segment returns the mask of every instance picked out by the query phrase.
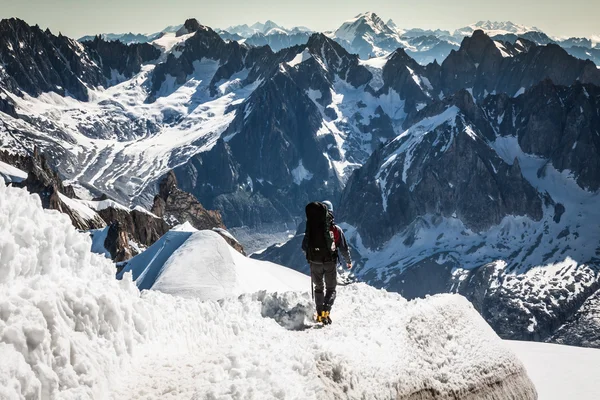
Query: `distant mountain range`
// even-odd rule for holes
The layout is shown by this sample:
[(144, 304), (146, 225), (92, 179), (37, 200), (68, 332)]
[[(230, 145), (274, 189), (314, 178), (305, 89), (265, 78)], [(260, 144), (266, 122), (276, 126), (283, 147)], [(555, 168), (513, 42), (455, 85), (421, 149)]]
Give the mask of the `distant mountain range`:
[[(580, 38), (575, 37), (567, 38), (550, 37), (538, 28), (521, 25), (510, 22), (481, 21), (451, 32), (447, 30), (403, 29), (397, 27), (393, 20), (384, 21), (373, 12), (366, 12), (346, 21), (338, 28), (325, 34), (342, 45), (347, 51), (357, 54), (363, 59), (385, 56), (399, 48), (403, 49), (420, 64), (425, 65), (434, 61), (441, 63), (452, 50), (457, 50), (463, 38), (472, 35), (474, 31), (481, 30), (494, 39), (513, 43), (521, 37), (540, 45), (554, 43), (559, 45), (572, 55), (581, 59), (589, 59), (600, 65), (600, 37)], [(269, 45), (274, 52), (293, 46), (306, 44), (313, 31), (306, 27), (285, 28), (268, 19), (265, 23), (258, 22), (250, 26), (246, 24), (215, 30), (223, 39), (258, 46)], [(152, 42), (166, 33), (174, 33), (181, 29), (181, 25), (167, 27), (163, 31), (148, 35), (131, 33), (123, 34), (100, 34), (104, 40), (119, 40), (127, 44)], [(79, 41), (93, 40), (94, 36), (83, 36)]]

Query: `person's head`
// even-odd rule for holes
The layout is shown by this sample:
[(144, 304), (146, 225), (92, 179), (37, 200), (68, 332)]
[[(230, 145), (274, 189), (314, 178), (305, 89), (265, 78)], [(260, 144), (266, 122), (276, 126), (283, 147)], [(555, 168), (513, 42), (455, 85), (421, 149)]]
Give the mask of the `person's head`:
[(327, 200), (321, 202), (324, 204), (325, 204), (329, 212), (333, 213), (333, 206), (331, 202)]

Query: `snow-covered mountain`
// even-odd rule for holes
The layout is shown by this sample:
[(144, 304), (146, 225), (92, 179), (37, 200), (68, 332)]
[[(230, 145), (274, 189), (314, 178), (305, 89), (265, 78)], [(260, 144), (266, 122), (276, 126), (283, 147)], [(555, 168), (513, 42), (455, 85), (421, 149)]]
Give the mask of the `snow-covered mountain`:
[(183, 25), (175, 25), (173, 26), (169, 26), (159, 32), (149, 34), (137, 33), (131, 33), (133, 32), (119, 34), (111, 33), (100, 33), (93, 35), (87, 35), (78, 39), (79, 42), (92, 41), (98, 36), (106, 41), (119, 41), (125, 44), (147, 43), (155, 40), (166, 34), (175, 33), (181, 29)]
[[(314, 34), (306, 45), (275, 53), (266, 48), (255, 48), (222, 40), (215, 32), (191, 19), (178, 34), (155, 40), (162, 52), (130, 47), (140, 58), (112, 56), (123, 45), (98, 39), (83, 46), (71, 40), (72, 52), (81, 52), (87, 86), (72, 80), (76, 70), (65, 67), (63, 76), (55, 76), (53, 85), (40, 78), (54, 59), (35, 59), (31, 45), (20, 47), (18, 52), (10, 51), (21, 42), (19, 36), (21, 22), (7, 19), (6, 60), (28, 59), (36, 68), (25, 72), (17, 62), (7, 64), (3, 103), (8, 112), (0, 128), (4, 147), (12, 149), (40, 147), (64, 176), (91, 185), (126, 204), (151, 204), (157, 181), (174, 167), (182, 189), (197, 196), (208, 208), (221, 210), (228, 227), (291, 220), (300, 215), (301, 205), (314, 195), (334, 198), (339, 195), (351, 170), (361, 165), (379, 145), (401, 133), (403, 121), (443, 94), (470, 87), (479, 101), (489, 93), (507, 92), (514, 95), (550, 75), (557, 83), (568, 85), (577, 80), (597, 83), (599, 71), (593, 66), (570, 57), (556, 46), (541, 47), (523, 42), (511, 46), (492, 41), (482, 33), (467, 39), (459, 50), (441, 64), (420, 65), (402, 51), (363, 62), (323, 35)], [(109, 75), (120, 75), (124, 82), (110, 87)], [(49, 33), (26, 27), (40, 37), (52, 38)], [(269, 157), (263, 156), (265, 137), (270, 145)], [(57, 48), (49, 41), (47, 55)], [(227, 170), (215, 169), (212, 165), (228, 165)], [(302, 110), (291, 116), (287, 109)], [(73, 97), (62, 97), (66, 89)]]
[(357, 54), (363, 59), (386, 56), (401, 47), (418, 62), (424, 65), (436, 61), (441, 62), (454, 49), (458, 48), (458, 42), (450, 36), (444, 36), (442, 31), (426, 31), (417, 29), (406, 31), (399, 29), (391, 20), (386, 23), (376, 14), (372, 12), (366, 12), (358, 15), (354, 18), (344, 22), (335, 32), (331, 32), (329, 36), (338, 42), (349, 52)]
[(87, 35), (82, 37), (78, 39), (79, 42), (92, 41), (98, 36), (107, 41), (119, 41), (125, 44), (147, 43), (153, 41), (162, 34), (160, 33), (153, 34), (149, 35), (136, 33), (129, 32), (131, 33), (116, 34), (112, 33), (104, 33), (96, 35)]
[(522, 25), (507, 21), (491, 21), (481, 21), (462, 28), (460, 28), (454, 31), (454, 36), (463, 36), (461, 37), (471, 36), (476, 30), (482, 30), (490, 36), (511, 34), (520, 35), (530, 32), (542, 32), (539, 28)]
[(386, 23), (374, 13), (367, 12), (345, 22), (334, 32), (329, 34), (350, 52), (358, 54), (363, 59), (384, 56), (401, 47), (419, 63), (425, 65), (436, 60), (440, 63), (454, 50), (458, 49), (463, 39), (473, 35), (475, 31), (481, 30), (494, 39), (503, 42), (507, 41), (513, 44), (520, 39), (531, 41), (538, 45), (557, 44), (564, 48), (572, 55), (583, 60), (589, 59), (600, 65), (600, 54), (595, 46), (599, 43), (592, 38), (552, 38), (537, 28), (513, 23), (509, 21), (481, 21), (462, 28), (457, 29), (452, 32), (438, 29), (421, 29), (417, 28), (405, 29), (399, 28), (391, 19)]
[[(560, 331), (564, 344), (588, 329), (596, 333), (598, 329), (581, 307), (594, 310), (594, 294), (600, 287), (596, 274), (599, 231), (583, 221), (600, 221), (595, 209), (600, 185), (600, 167), (598, 70), (594, 64), (575, 59), (557, 45), (539, 46), (521, 40), (514, 47), (494, 41), (479, 30), (438, 67), (423, 68), (400, 50), (386, 61), (383, 79), (402, 96), (412, 101), (417, 112), (410, 112), (404, 120), (402, 133), (373, 153), (364, 165), (353, 173), (343, 191), (337, 217), (344, 222), (357, 259), (365, 265), (357, 271), (359, 279), (400, 292), (409, 297), (449, 291), (466, 294), (502, 336), (521, 339), (553, 340), (557, 328), (571, 318), (575, 320)], [(303, 269), (306, 264), (298, 252), (302, 230), (289, 243), (266, 250), (255, 257)], [(596, 345), (589, 337), (577, 343)], [(583, 86), (584, 76), (596, 76)], [(548, 75), (555, 81), (537, 80)], [(386, 78), (386, 68), (394, 79)]]
[[(482, 102), (475, 102), (468, 91), (424, 108), (414, 120), (405, 122), (406, 131), (372, 155), (365, 165), (354, 173), (345, 187), (337, 214), (356, 252), (354, 258), (365, 264), (356, 271), (358, 278), (401, 293), (409, 298), (444, 292), (458, 292), (468, 297), (501, 336), (520, 340), (547, 340), (597, 347), (594, 335), (600, 328), (594, 321), (597, 311), (599, 232), (597, 207), (600, 184), (598, 122), (600, 114), (600, 93), (595, 85), (577, 85), (567, 88), (544, 81), (515, 99), (504, 95), (489, 96)], [(297, 249), (302, 238), (302, 231), (287, 244), (261, 253), (258, 258), (280, 262), (301, 269), (304, 263)]]
[(217, 30), (218, 33), (225, 32), (235, 35), (238, 35), (243, 38), (248, 39), (257, 34), (269, 36), (273, 35), (282, 34), (308, 33), (312, 33), (312, 30), (303, 26), (296, 26), (289, 29), (279, 25), (269, 19), (264, 23), (258, 22), (250, 26), (246, 24), (241, 25), (231, 26), (222, 30)]
[(349, 52), (357, 54), (363, 59), (384, 56), (395, 50), (399, 47), (408, 47), (408, 43), (402, 40), (398, 32), (386, 25), (384, 21), (373, 12), (366, 12), (344, 22), (336, 31), (332, 33), (332, 37), (346, 48)]
[[(600, 83), (600, 71), (594, 64), (571, 56), (557, 44), (539, 46), (528, 40), (500, 42), (477, 30), (441, 63), (421, 65), (402, 49), (364, 61), (324, 34), (312, 34), (306, 44), (278, 51), (222, 39), (217, 32), (190, 19), (175, 33), (164, 35), (150, 44), (128, 46), (99, 39), (83, 44), (31, 27), (19, 20), (1, 21), (0, 52), (4, 64), (0, 84), (0, 146), (13, 152), (25, 152), (37, 146), (64, 178), (109, 195), (127, 207), (156, 205), (155, 214), (167, 220), (191, 213), (169, 209), (175, 202), (191, 209), (218, 210), (227, 228), (253, 228), (271, 224), (285, 231), (296, 228), (308, 200), (329, 198), (339, 203), (339, 221), (346, 223), (360, 266), (358, 276), (365, 281), (405, 293), (409, 297), (434, 292), (457, 291), (468, 296), (498, 332), (507, 337), (546, 339), (561, 325), (578, 327), (561, 333), (561, 338), (574, 337), (587, 322), (586, 315), (565, 325), (598, 288), (592, 242), (599, 239), (596, 230), (580, 228), (584, 220), (598, 218), (591, 206), (598, 191), (596, 132), (598, 128), (597, 87)], [(290, 244), (263, 252), (264, 259), (299, 261), (296, 236)], [(160, 190), (159, 183), (171, 169), (183, 194)], [(542, 268), (549, 283), (538, 291), (536, 268)], [(502, 312), (514, 316), (509, 325), (502, 321)], [(371, 31), (382, 24), (372, 16)], [(567, 277), (558, 282), (556, 270)], [(510, 270), (517, 255), (521, 263)], [(547, 297), (556, 301), (541, 307)]]
[(264, 23), (256, 23), (251, 26), (245, 24), (229, 27), (223, 30), (216, 30), (224, 40), (231, 40), (257, 47), (268, 45), (275, 52), (298, 45), (305, 45), (313, 32), (308, 28), (300, 26), (287, 29), (269, 20)]
[[(166, 392), (177, 398), (205, 396), (223, 397), (235, 393), (244, 398), (335, 398), (342, 392), (346, 398), (409, 399), (416, 393), (440, 393), (441, 397), (476, 392), (490, 398), (502, 398), (510, 394), (526, 400), (537, 398), (536, 390), (521, 363), (462, 296), (445, 295), (409, 302), (396, 294), (383, 292), (362, 284), (341, 289), (336, 309), (337, 324), (323, 329), (311, 329), (307, 322), (314, 311), (308, 290), (282, 292), (297, 282), (306, 285), (308, 278), (295, 273), (285, 277), (287, 286), (274, 286), (278, 293), (263, 290), (233, 298), (201, 301), (204, 283), (195, 286), (190, 298), (166, 294), (156, 290), (140, 292), (127, 273), (121, 281), (114, 280), (113, 263), (89, 251), (90, 238), (74, 229), (66, 215), (43, 210), (38, 198), (21, 189), (0, 186), (0, 301), (4, 317), (0, 329), (0, 380), (13, 383), (2, 387), (4, 398), (112, 398), (163, 397)], [(196, 231), (169, 257), (156, 283), (178, 294), (195, 280), (184, 281), (181, 272), (189, 279), (204, 268), (214, 268), (214, 272), (232, 267), (231, 274), (261, 282), (282, 267), (255, 261), (242, 265), (242, 257), (221, 247), (219, 253), (211, 246), (223, 246), (218, 235)], [(368, 316), (378, 314), (381, 320), (376, 326)]]

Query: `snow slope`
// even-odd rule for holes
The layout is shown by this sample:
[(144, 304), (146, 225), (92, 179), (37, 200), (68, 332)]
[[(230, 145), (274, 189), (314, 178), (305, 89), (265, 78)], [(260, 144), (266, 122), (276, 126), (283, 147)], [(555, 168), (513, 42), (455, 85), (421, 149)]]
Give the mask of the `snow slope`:
[(0, 161), (0, 176), (4, 181), (6, 183), (17, 182), (21, 182), (27, 178), (27, 173), (17, 168), (5, 163)]
[(198, 298), (202, 300), (215, 300), (263, 290), (275, 291), (282, 290), (293, 290), (304, 291), (310, 288), (310, 279), (305, 275), (284, 267), (271, 263), (254, 260), (244, 256), (228, 245), (221, 235), (213, 231), (197, 231), (190, 227), (180, 227), (169, 232), (145, 252), (130, 260), (119, 276), (131, 271), (139, 289), (154, 289), (162, 292), (181, 296)]
[(593, 400), (600, 398), (600, 385), (597, 380), (600, 373), (600, 350), (596, 349), (575, 347), (552, 344), (529, 342), (507, 341), (506, 343), (511, 350), (515, 352), (524, 363), (528, 373), (538, 389), (539, 400), (562, 400), (566, 399)]
[[(359, 284), (341, 288), (334, 315), (335, 324), (324, 329), (304, 329), (314, 310), (307, 292), (271, 293), (264, 291), (221, 301), (199, 301), (152, 291), (140, 293), (127, 274), (120, 282), (114, 279), (112, 262), (90, 252), (90, 237), (75, 231), (66, 215), (42, 209), (39, 198), (19, 189), (0, 186), (0, 371), (0, 397), (10, 399), (202, 398), (243, 399), (406, 398), (444, 398), (535, 399), (535, 391), (522, 365), (462, 296), (442, 295), (410, 302), (397, 295)], [(372, 315), (379, 315), (377, 324), (372, 324)]]

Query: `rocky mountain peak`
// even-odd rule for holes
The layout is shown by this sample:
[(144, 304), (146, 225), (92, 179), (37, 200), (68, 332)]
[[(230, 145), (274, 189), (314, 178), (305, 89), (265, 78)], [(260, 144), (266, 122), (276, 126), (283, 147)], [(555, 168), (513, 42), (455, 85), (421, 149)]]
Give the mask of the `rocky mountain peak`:
[(500, 56), (500, 52), (497, 48), (492, 39), (482, 30), (476, 30), (471, 37), (465, 37), (462, 42), (459, 51), (465, 53), (476, 63), (482, 63), (485, 57), (491, 55)]
[(356, 16), (356, 20), (362, 22), (360, 23), (365, 23), (369, 24), (372, 28), (376, 28), (379, 30), (388, 30), (389, 28), (381, 18), (374, 12), (368, 11), (369, 12), (362, 13)]
[(192, 19), (187, 19), (182, 27), (176, 32), (176, 36), (178, 37), (182, 36), (186, 34), (193, 33), (201, 29), (202, 25), (194, 18), (190, 18)]
[[(38, 24), (32, 27), (22, 20), (18, 18), (9, 18), (0, 20), (0, 35), (4, 36), (10, 32), (15, 33), (19, 33), (19, 34), (30, 31), (31, 29), (35, 29), (40, 30)], [(49, 28), (45, 31), (50, 34)]]
[(271, 20), (267, 20), (264, 24), (263, 29), (263, 33), (265, 33), (269, 31), (274, 28), (280, 28), (280, 26)]
[(306, 46), (312, 53), (319, 54), (324, 46), (332, 46), (339, 45), (335, 42), (322, 33), (313, 33), (309, 38), (308, 42), (307, 42)]
[(192, 194), (185, 192), (178, 187), (177, 180), (174, 171), (169, 171), (159, 184), (159, 192), (155, 197), (152, 212), (164, 220), (170, 227), (188, 222), (195, 228), (199, 230), (213, 230), (220, 234), (228, 243), (240, 253), (245, 254), (244, 250), (240, 243), (224, 232), (225, 228), (221, 215), (218, 211), (206, 210), (203, 206)]
[(407, 54), (405, 49), (403, 48), (399, 48), (393, 52), (388, 58), (388, 63), (399, 64), (414, 64), (417, 62)]
[(219, 212), (206, 210), (198, 200), (194, 196), (179, 189), (177, 185), (177, 180), (174, 172), (170, 171), (161, 181), (159, 185), (159, 192), (155, 197), (152, 212), (158, 216), (164, 219), (172, 226), (183, 223), (188, 222), (197, 229), (202, 230), (202, 229), (225, 228), (223, 224), (221, 216)]

